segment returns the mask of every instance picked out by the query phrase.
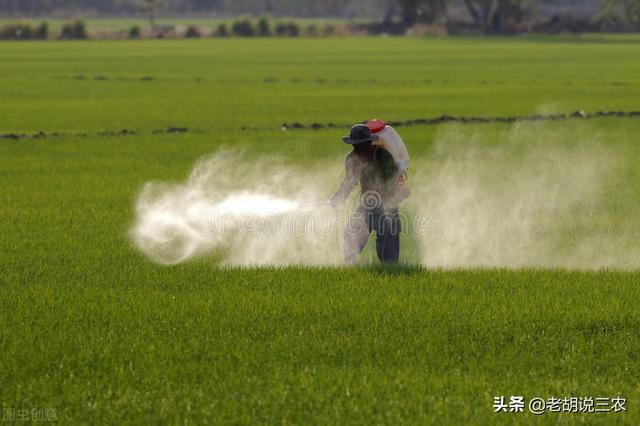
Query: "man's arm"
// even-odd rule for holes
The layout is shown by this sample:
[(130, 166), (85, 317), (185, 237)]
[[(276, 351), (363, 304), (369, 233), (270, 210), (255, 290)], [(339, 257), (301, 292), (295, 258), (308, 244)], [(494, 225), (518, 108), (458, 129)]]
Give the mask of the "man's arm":
[(358, 181), (357, 170), (353, 156), (353, 151), (345, 159), (345, 176), (337, 192), (330, 199), (331, 204), (334, 208), (343, 204), (355, 187)]

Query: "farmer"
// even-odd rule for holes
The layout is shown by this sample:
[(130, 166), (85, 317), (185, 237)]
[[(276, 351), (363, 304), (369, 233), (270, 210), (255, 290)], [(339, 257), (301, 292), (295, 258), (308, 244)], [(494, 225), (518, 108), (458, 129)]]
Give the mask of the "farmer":
[(367, 243), (371, 232), (376, 231), (376, 253), (381, 262), (389, 264), (397, 263), (400, 249), (399, 239), (401, 228), (398, 208), (401, 201), (409, 195), (409, 190), (405, 184), (406, 174), (399, 172), (398, 161), (389, 150), (396, 152), (395, 146), (386, 145), (387, 149), (377, 142), (382, 135), (374, 132), (387, 129), (395, 135), (406, 155), (406, 161), (408, 165), (408, 155), (402, 141), (395, 131), (377, 119), (364, 124), (356, 124), (351, 129), (350, 135), (342, 138), (344, 142), (353, 146), (353, 150), (345, 157), (345, 176), (339, 189), (331, 199), (331, 205), (335, 208), (342, 206), (359, 181), (361, 187), (360, 204), (347, 221), (344, 236), (344, 257), (346, 262), (351, 264), (355, 262)]

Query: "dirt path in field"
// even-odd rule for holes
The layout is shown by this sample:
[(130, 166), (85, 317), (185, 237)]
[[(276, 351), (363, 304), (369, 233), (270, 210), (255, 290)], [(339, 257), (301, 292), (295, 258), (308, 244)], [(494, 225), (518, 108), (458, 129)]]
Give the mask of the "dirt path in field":
[[(47, 132), (41, 131), (30, 133), (0, 133), (0, 139), (11, 139), (15, 140), (22, 139), (39, 139), (65, 137), (119, 137), (137, 135), (142, 133), (130, 129), (110, 130), (106, 129), (94, 133), (82, 132)], [(165, 129), (157, 129), (150, 132), (153, 134), (180, 134), (193, 131), (185, 127), (170, 127)]]
[[(607, 117), (630, 118), (640, 118), (640, 111), (599, 111), (588, 114), (581, 110), (566, 114), (540, 114), (517, 116), (495, 117), (467, 116), (459, 116), (443, 115), (436, 117), (389, 121), (386, 123), (394, 127), (424, 125), (436, 125), (444, 123), (477, 124), (498, 123), (532, 122), (537, 121), (556, 121), (576, 119), (586, 119)], [(40, 131), (28, 133), (0, 133), (0, 139), (36, 139), (66, 137), (119, 137), (136, 135), (144, 133), (129, 129), (114, 130), (106, 129), (95, 132), (48, 132)], [(311, 130), (334, 129), (349, 129), (351, 124), (323, 123), (306, 123), (294, 122), (292, 123), (283, 123), (280, 130)], [(150, 134), (181, 134), (189, 132), (207, 133), (204, 129), (197, 130), (175, 126), (162, 129), (151, 130)], [(275, 130), (272, 128), (261, 128), (254, 126), (244, 126), (240, 129), (246, 131)]]
[[(482, 124), (483, 123), (509, 123), (531, 121), (554, 121), (574, 119), (584, 119), (606, 117), (616, 117), (635, 118), (640, 117), (640, 111), (599, 111), (592, 113), (586, 113), (583, 111), (577, 111), (567, 114), (539, 114), (519, 116), (493, 117), (469, 116), (456, 116), (444, 115), (437, 117), (412, 119), (386, 122), (393, 127), (424, 125), (435, 125), (443, 123)], [(325, 123), (314, 123), (306, 124), (296, 122), (292, 123), (283, 123), (282, 130), (308, 129), (315, 130), (340, 128), (341, 129), (351, 127), (347, 124)], [(243, 130), (254, 130), (257, 128), (247, 127), (243, 127)]]

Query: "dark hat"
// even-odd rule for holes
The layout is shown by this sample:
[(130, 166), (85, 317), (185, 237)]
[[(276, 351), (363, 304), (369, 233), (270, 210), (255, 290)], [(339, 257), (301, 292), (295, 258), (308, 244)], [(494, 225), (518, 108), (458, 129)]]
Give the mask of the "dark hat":
[(350, 135), (343, 137), (344, 144), (345, 143), (354, 145), (364, 143), (371, 142), (378, 139), (378, 135), (372, 134), (369, 128), (366, 124), (355, 124), (351, 129)]

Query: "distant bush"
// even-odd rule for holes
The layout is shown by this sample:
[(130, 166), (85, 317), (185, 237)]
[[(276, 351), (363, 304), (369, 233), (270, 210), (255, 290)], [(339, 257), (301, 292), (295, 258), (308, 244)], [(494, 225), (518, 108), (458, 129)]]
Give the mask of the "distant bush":
[(33, 38), (37, 39), (44, 40), (48, 38), (48, 26), (47, 22), (42, 22), (35, 30), (33, 34)]
[(84, 39), (88, 38), (87, 35), (85, 23), (81, 20), (76, 20), (73, 25), (73, 27), (75, 38), (80, 39)]
[(74, 38), (73, 35), (73, 26), (70, 24), (65, 24), (62, 28), (60, 36), (60, 38), (66, 39), (70, 39)]
[(82, 20), (77, 20), (73, 23), (65, 24), (62, 28), (60, 38), (65, 39), (87, 39), (86, 26)]
[(323, 35), (327, 36), (331, 36), (335, 34), (336, 33), (336, 29), (334, 25), (329, 23), (326, 23), (323, 29)]
[(278, 36), (282, 36), (285, 35), (286, 31), (286, 24), (282, 23), (278, 23), (275, 28), (275, 31)]
[(7, 40), (22, 40), (31, 39), (31, 29), (28, 25), (16, 24), (12, 24), (3, 27), (0, 31), (0, 38)]
[(237, 36), (246, 37), (250, 37), (255, 35), (255, 30), (252, 23), (250, 19), (246, 18), (235, 21), (232, 25), (232, 33)]
[(268, 18), (264, 17), (263, 17), (258, 21), (257, 26), (257, 31), (259, 36), (266, 37), (271, 36), (271, 33), (270, 26)]
[(230, 34), (226, 24), (225, 23), (221, 23), (218, 27), (214, 35), (214, 36), (221, 37), (228, 37)]
[(130, 28), (128, 36), (131, 39), (135, 39), (140, 38), (141, 34), (141, 32), (139, 26), (135, 25)]
[(306, 29), (306, 34), (309, 36), (313, 37), (318, 35), (318, 29), (317, 25), (312, 23), (313, 24), (308, 25)]
[(299, 27), (296, 23), (292, 22), (286, 23), (278, 23), (276, 26), (276, 33), (278, 36), (282, 36), (297, 37), (300, 32)]
[(34, 28), (27, 24), (11, 24), (0, 28), (0, 39), (11, 40), (23, 40), (46, 39), (48, 35), (48, 26), (45, 21), (41, 25)]
[(197, 38), (201, 37), (201, 35), (200, 31), (197, 26), (191, 25), (187, 28), (185, 35), (186, 38)]
[(159, 39), (173, 37), (176, 35), (176, 27), (173, 25), (155, 25), (151, 28), (153, 28), (153, 36)]

